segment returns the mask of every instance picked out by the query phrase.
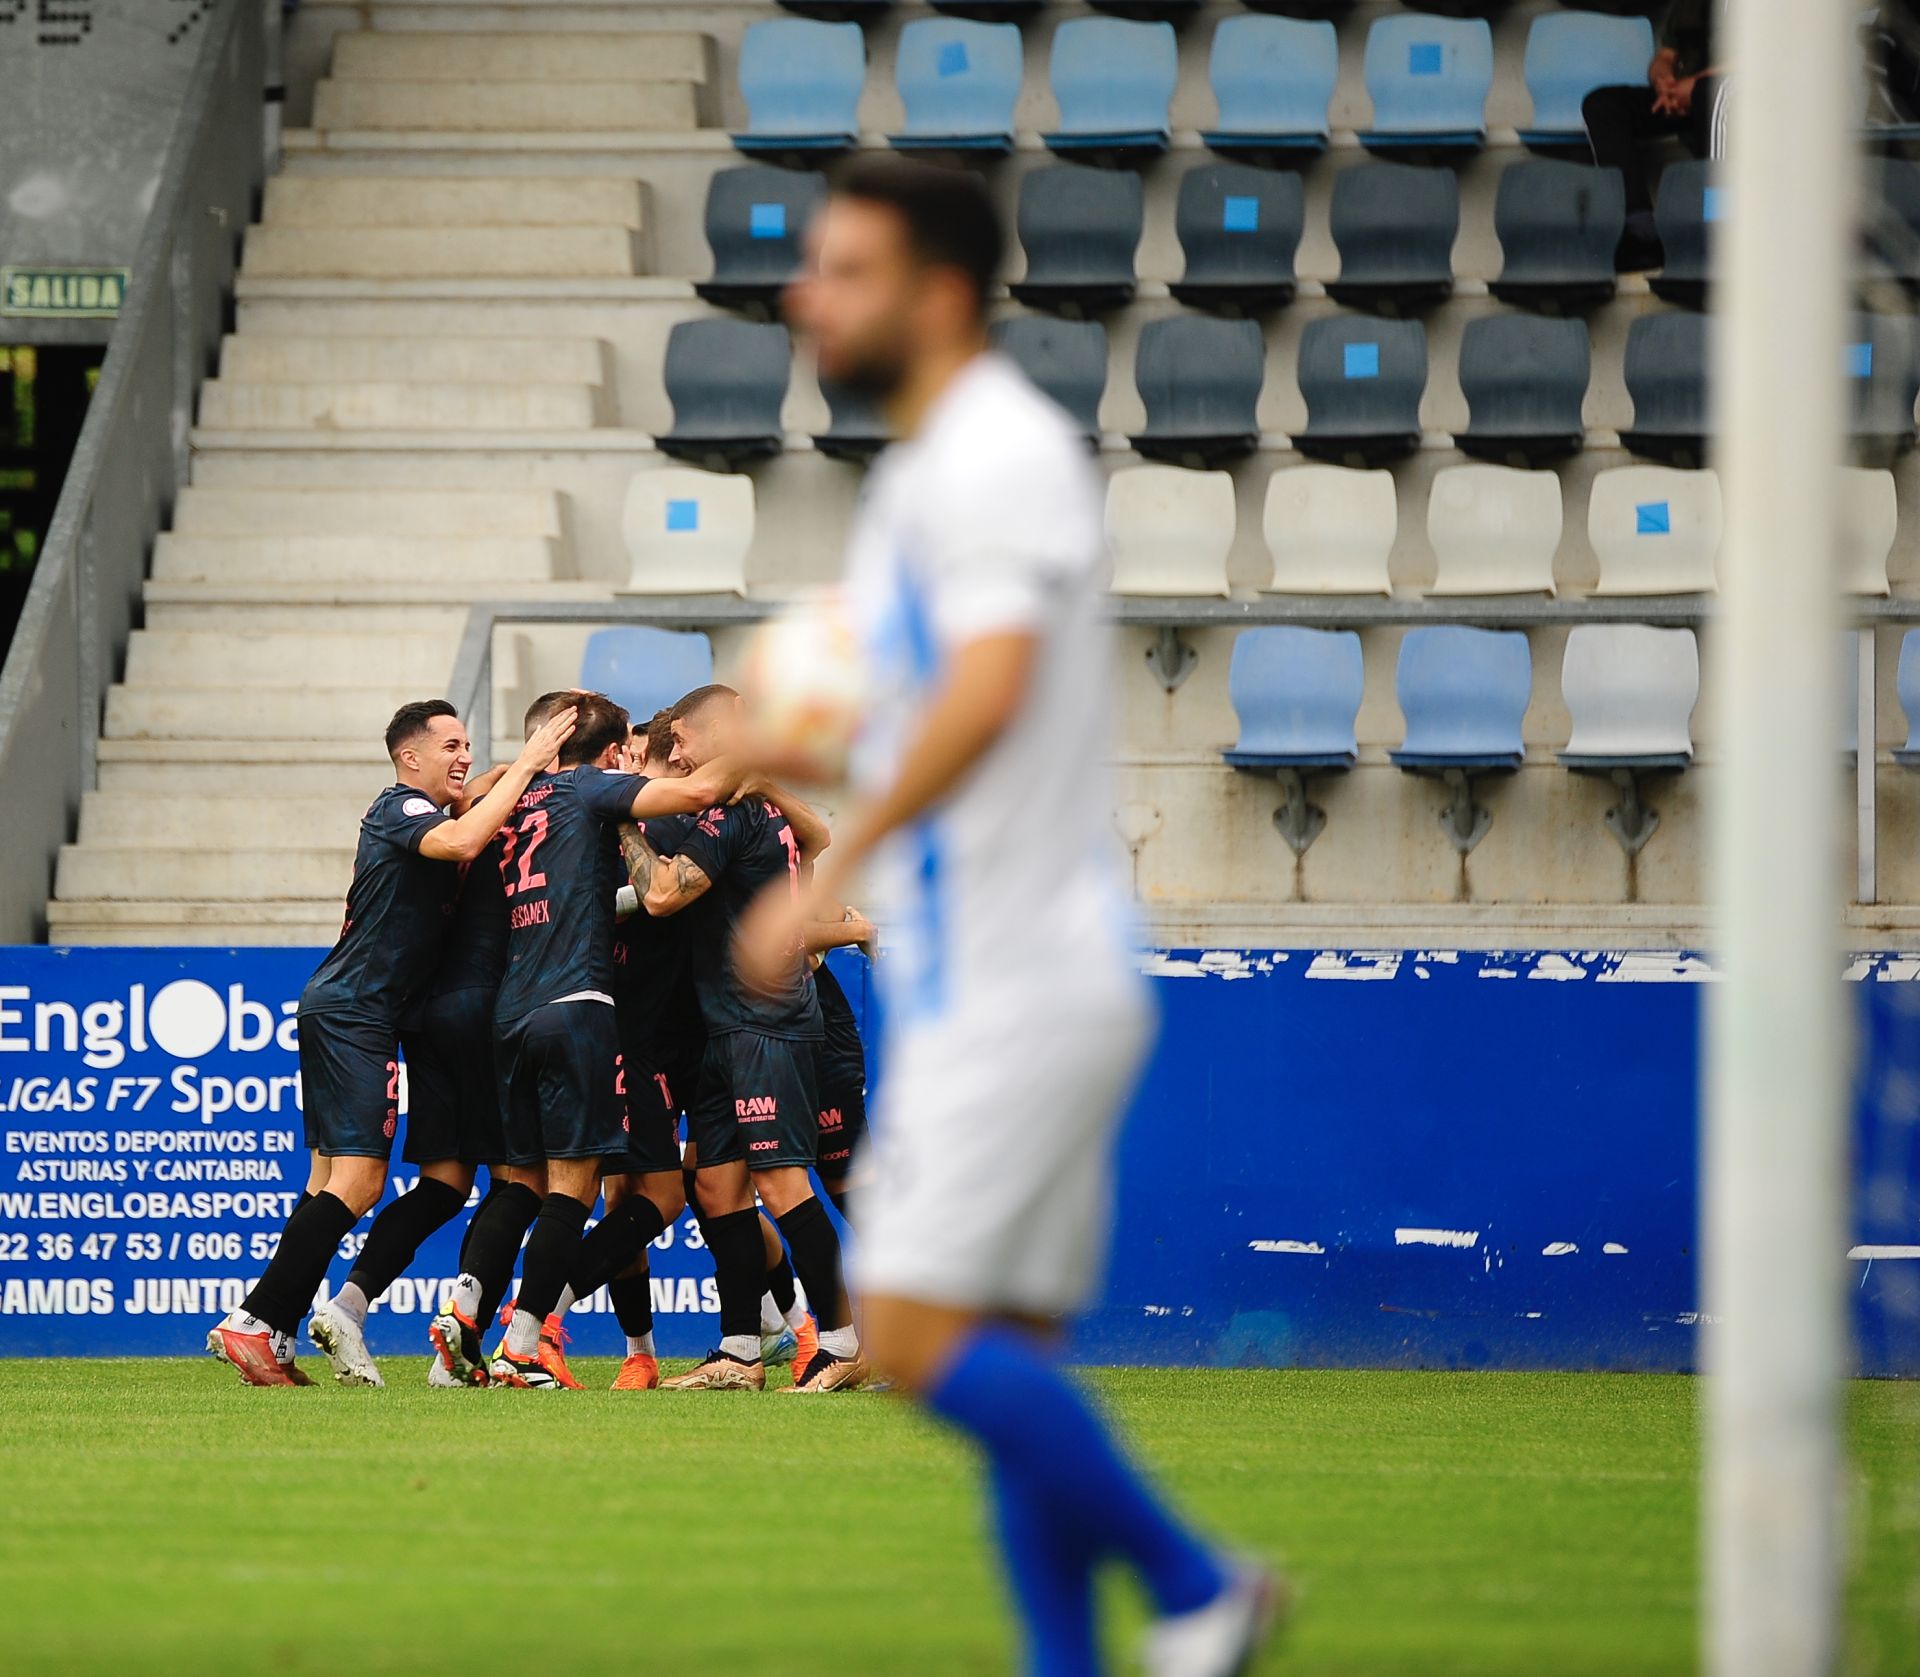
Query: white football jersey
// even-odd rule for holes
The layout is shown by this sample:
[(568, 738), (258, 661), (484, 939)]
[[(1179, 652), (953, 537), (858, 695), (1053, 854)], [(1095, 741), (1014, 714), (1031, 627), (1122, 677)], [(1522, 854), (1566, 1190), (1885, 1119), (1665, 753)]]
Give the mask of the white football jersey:
[(1001, 355), (975, 358), (940, 395), (916, 436), (886, 449), (869, 474), (850, 538), (846, 592), (873, 666), (874, 707), (853, 761), (855, 787), (868, 795), (891, 783), (920, 714), (956, 646), (994, 632), (1032, 632), (1040, 641), (1030, 689), (1017, 719), (945, 801), (886, 842), (869, 877), (888, 952), (880, 968), (890, 1028), (994, 1010), (996, 1003), (1119, 976), (1127, 963), (1128, 919), (1110, 826), (1109, 721), (1116, 700), (1101, 604), (1109, 575), (1100, 474), (1066, 416)]

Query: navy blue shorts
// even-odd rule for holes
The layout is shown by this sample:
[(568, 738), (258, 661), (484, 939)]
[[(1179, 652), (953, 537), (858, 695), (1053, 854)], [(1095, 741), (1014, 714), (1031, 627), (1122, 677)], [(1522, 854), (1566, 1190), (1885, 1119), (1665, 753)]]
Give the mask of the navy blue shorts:
[(681, 1169), (679, 1130), (684, 1098), (681, 1086), (662, 1065), (665, 1057), (648, 1022), (617, 1006), (616, 1017), (620, 1046), (620, 1091), (623, 1097), (627, 1129), (623, 1150), (602, 1160), (603, 1175), (645, 1174)]
[(418, 1165), (451, 1158), (474, 1165), (505, 1160), (506, 1142), (493, 1052), (495, 991), (490, 988), (468, 988), (429, 997), (402, 1028), (400, 1039), (407, 1069), (408, 1103), (403, 1159)]
[(688, 1122), (689, 1138), (696, 1144), (701, 1168), (744, 1159), (753, 1170), (790, 1166), (812, 1167), (817, 1154), (818, 1110), (815, 1070), (816, 1041), (786, 1039), (743, 1029), (710, 1037)]
[(816, 1045), (815, 1067), (818, 1098), (816, 1165), (823, 1179), (833, 1181), (847, 1176), (854, 1152), (867, 1134), (865, 1051), (850, 1004), (830, 969), (823, 963), (815, 975), (825, 1034)]
[(299, 1014), (298, 1037), (302, 1103), (306, 1145), (322, 1154), (389, 1158), (398, 1122), (398, 1044), (394, 1031), (327, 1012), (309, 1012), (303, 1008)]
[(494, 1047), (506, 1141), (506, 1163), (528, 1166), (549, 1159), (598, 1159), (623, 1151), (627, 1143), (625, 1103), (618, 1091), (620, 1051), (613, 1007), (601, 1001), (581, 1000), (546, 1004), (517, 1020), (497, 1023)]

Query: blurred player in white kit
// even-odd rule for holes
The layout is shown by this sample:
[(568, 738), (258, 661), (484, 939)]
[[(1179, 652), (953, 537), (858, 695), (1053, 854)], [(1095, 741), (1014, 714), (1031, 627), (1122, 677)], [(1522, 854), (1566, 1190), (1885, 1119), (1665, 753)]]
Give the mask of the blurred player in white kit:
[(846, 595), (873, 669), (873, 705), (852, 769), (859, 802), (800, 902), (764, 896), (740, 928), (742, 970), (776, 973), (817, 902), (843, 901), (858, 866), (881, 901), (890, 957), (879, 969), (887, 1043), (855, 1274), (873, 1363), (984, 1451), (996, 1502), (1000, 1544), (1025, 1633), (1028, 1670), (1044, 1677), (1084, 1677), (1100, 1669), (1092, 1582), (1100, 1564), (1116, 1558), (1136, 1571), (1160, 1615), (1143, 1653), (1155, 1677), (1222, 1677), (1245, 1670), (1275, 1614), (1277, 1581), (1189, 1532), (1132, 1466), (1053, 1353), (1059, 1319), (1082, 1307), (1104, 1264), (1112, 1145), (1150, 1036), (1151, 1008), (1128, 946), (1126, 907), (1108, 836), (1107, 723), (1116, 702), (1100, 608), (1106, 577), (1100, 476), (1064, 414), (986, 343), (985, 307), (1003, 247), (998, 217), (974, 176), (927, 165), (871, 160), (844, 174), (811, 229), (809, 266), (788, 297), (791, 319), (815, 341), (822, 373), (881, 402), (896, 440), (870, 471), (850, 540)]

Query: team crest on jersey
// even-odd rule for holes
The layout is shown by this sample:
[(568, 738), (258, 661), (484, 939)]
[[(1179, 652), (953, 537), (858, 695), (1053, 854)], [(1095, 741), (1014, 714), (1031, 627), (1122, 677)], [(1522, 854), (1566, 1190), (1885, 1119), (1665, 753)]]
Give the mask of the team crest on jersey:
[(715, 807), (704, 812), (697, 823), (698, 830), (709, 836), (717, 836), (725, 818), (725, 810)]
[(425, 797), (416, 796), (406, 799), (402, 806), (403, 813), (409, 816), (423, 816), (437, 813), (438, 807)]

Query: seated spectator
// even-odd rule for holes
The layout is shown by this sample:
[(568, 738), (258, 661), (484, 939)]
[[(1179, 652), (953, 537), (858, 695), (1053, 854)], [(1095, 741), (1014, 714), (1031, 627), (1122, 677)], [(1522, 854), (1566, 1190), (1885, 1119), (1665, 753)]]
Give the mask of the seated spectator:
[(1712, 51), (1713, 0), (1669, 0), (1645, 84), (1595, 88), (1584, 100), (1583, 115), (1596, 164), (1620, 170), (1625, 183), (1627, 217), (1615, 264), (1621, 272), (1658, 268), (1663, 254), (1654, 226), (1652, 185), (1645, 149), (1650, 141), (1676, 134), (1697, 157), (1721, 153), (1725, 83)]

